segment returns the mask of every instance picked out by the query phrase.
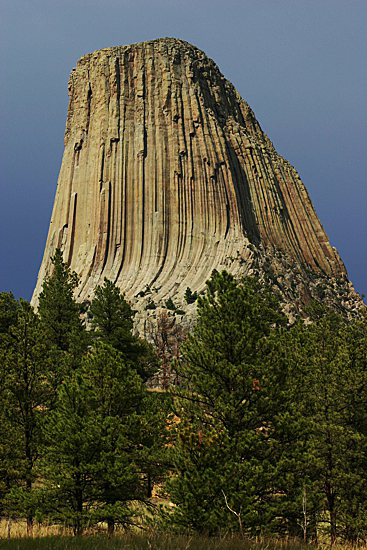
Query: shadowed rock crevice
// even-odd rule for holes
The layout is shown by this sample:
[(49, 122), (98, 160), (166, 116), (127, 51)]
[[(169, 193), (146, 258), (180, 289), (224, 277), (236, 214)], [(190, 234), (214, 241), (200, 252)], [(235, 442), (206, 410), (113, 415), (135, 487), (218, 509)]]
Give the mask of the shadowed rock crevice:
[(242, 227), (243, 233), (248, 237), (249, 241), (255, 245), (259, 245), (261, 240), (259, 229), (256, 219), (252, 202), (249, 183), (247, 177), (240, 160), (230, 142), (226, 139), (226, 146), (228, 157), (228, 166), (231, 173), (232, 179), (236, 184), (234, 187), (236, 194), (237, 206)]

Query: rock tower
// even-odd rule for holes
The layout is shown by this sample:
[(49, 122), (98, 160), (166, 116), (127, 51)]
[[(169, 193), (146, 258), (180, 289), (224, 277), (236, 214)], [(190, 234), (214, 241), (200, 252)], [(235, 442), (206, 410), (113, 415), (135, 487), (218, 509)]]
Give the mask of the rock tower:
[(51, 271), (50, 258), (58, 246), (63, 250), (65, 261), (80, 275), (77, 300), (88, 300), (93, 296), (94, 288), (106, 277), (115, 282), (137, 306), (143, 309), (149, 300), (158, 305), (170, 298), (182, 303), (185, 290), (200, 291), (214, 269), (226, 269), (234, 274), (263, 273), (270, 269), (273, 279), (287, 293), (289, 273), (299, 273), (303, 282), (305, 272), (333, 280), (347, 281), (346, 270), (336, 250), (332, 247), (296, 170), (278, 154), (258, 123), (252, 110), (220, 72), (216, 64), (197, 48), (181, 40), (164, 38), (135, 44), (108, 48), (83, 56), (71, 73), (69, 84), (69, 104), (65, 136), (65, 147), (48, 237), (33, 300), (36, 305), (44, 277)]

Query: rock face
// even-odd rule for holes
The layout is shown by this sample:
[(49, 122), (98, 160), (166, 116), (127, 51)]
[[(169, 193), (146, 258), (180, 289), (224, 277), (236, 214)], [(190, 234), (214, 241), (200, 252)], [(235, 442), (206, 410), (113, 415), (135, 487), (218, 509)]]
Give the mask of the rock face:
[(65, 136), (65, 147), (48, 238), (33, 300), (36, 305), (45, 275), (51, 270), (50, 257), (59, 246), (67, 262), (81, 276), (77, 299), (91, 299), (95, 287), (106, 277), (115, 282), (137, 306), (143, 309), (149, 301), (159, 305), (170, 297), (182, 303), (185, 290), (200, 291), (214, 269), (226, 269), (235, 274), (262, 273), (270, 266), (273, 279), (286, 289), (287, 269), (314, 273), (321, 277), (347, 282), (346, 270), (336, 250), (332, 248), (306, 191), (295, 169), (275, 151), (273, 145), (261, 129), (251, 109), (217, 67), (203, 52), (181, 40), (166, 38), (142, 43), (104, 49), (82, 57), (70, 75), (69, 90), (70, 97)]

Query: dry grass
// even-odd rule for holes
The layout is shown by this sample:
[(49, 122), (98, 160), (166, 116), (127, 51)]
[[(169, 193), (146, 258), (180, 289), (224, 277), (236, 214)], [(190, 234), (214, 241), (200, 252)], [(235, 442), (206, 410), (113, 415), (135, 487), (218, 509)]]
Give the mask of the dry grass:
[[(114, 538), (108, 538), (106, 534), (107, 529), (102, 526), (99, 532), (95, 530), (87, 530), (82, 537), (73, 537), (70, 528), (66, 528), (59, 525), (34, 525), (32, 538), (27, 536), (26, 521), (12, 521), (10, 531), (11, 539), (8, 538), (8, 521), (0, 520), (0, 550), (7, 550), (314, 550), (330, 550), (330, 544), (323, 543), (316, 546), (304, 544), (298, 540), (266, 539), (250, 540), (230, 536), (221, 538), (211, 538), (196, 536), (175, 535), (156, 533), (148, 533), (142, 534), (117, 532)], [(350, 545), (342, 544), (333, 545), (331, 550), (353, 549)], [(357, 547), (362, 550), (367, 550), (367, 545), (361, 545)]]
[[(64, 536), (72, 535), (72, 532), (70, 528), (65, 528), (59, 525), (55, 525), (35, 524), (33, 530), (33, 537), (39, 538), (39, 537)], [(27, 538), (27, 528), (25, 520), (12, 520), (10, 526), (10, 538)], [(2, 519), (0, 522), (0, 540), (8, 538), (9, 532), (9, 521)]]

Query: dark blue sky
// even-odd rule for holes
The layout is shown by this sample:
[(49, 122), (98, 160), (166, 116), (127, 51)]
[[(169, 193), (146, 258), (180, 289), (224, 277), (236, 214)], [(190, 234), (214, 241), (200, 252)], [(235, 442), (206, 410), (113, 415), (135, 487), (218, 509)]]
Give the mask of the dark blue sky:
[(12, 290), (15, 296), (30, 299), (35, 283), (46, 239), (61, 160), (68, 101), (67, 88), (69, 73), (81, 56), (97, 49), (167, 36), (181, 38), (199, 47), (218, 64), (221, 70), (252, 108), (263, 129), (274, 143), (276, 150), (296, 167), (308, 191), (331, 242), (339, 251), (357, 291), (367, 294), (367, 219), (366, 162), (367, 128), (367, 1), (361, 0), (155, 0), (0, 0), (0, 46), (2, 51), (0, 66), (0, 190), (0, 291)]

